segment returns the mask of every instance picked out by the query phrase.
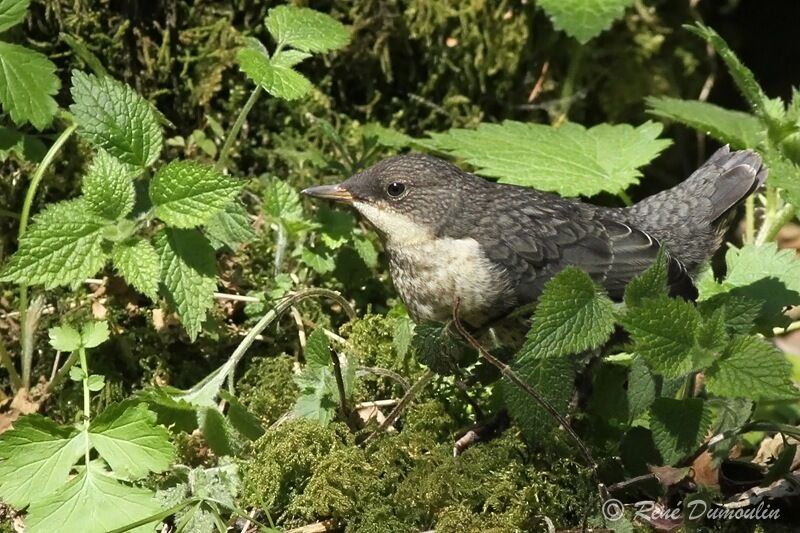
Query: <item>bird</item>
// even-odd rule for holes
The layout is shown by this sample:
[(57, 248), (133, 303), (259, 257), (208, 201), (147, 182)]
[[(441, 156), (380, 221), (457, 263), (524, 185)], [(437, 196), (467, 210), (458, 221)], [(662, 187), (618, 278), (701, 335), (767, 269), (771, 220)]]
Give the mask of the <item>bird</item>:
[(301, 191), (308, 196), (349, 205), (374, 227), (383, 243), (393, 283), (413, 321), (447, 322), (458, 300), (460, 318), (476, 328), (536, 302), (548, 281), (567, 266), (582, 269), (614, 299), (622, 300), (626, 284), (654, 263), (662, 246), (668, 261), (670, 289), (677, 294), (693, 289), (693, 280), (719, 247), (737, 206), (764, 183), (768, 173), (759, 155), (751, 150), (732, 151), (724, 145), (682, 183), (626, 207), (604, 207), (532, 188), (489, 181), (435, 156), (412, 153), (387, 158), (335, 185), (314, 186)]

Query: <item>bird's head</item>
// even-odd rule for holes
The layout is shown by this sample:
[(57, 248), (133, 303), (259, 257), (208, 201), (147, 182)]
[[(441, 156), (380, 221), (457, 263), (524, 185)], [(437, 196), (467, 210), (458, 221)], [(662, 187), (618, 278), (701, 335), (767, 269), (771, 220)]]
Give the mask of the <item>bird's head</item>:
[(480, 179), (464, 172), (449, 162), (430, 156), (418, 154), (409, 154), (386, 159), (338, 184), (312, 187), (302, 191), (306, 195), (351, 205), (376, 228), (387, 242), (399, 244), (419, 241), (432, 237), (462, 203), (464, 198)]

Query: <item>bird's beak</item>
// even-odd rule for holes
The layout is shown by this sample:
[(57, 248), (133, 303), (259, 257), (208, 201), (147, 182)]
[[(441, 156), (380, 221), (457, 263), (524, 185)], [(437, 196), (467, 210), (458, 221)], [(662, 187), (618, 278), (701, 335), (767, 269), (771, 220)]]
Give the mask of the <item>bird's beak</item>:
[(342, 203), (351, 204), (353, 201), (353, 197), (350, 192), (345, 189), (340, 185), (324, 185), (307, 188), (301, 192), (304, 194), (316, 198), (331, 200)]

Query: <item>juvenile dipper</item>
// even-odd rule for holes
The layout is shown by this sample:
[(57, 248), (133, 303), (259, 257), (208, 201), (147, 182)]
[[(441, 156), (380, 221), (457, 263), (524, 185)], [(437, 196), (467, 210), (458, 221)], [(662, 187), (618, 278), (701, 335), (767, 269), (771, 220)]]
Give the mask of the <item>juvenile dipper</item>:
[(731, 152), (727, 146), (714, 153), (710, 159), (681, 184), (625, 208), (600, 207), (529, 188), (491, 182), (464, 171), (449, 162), (428, 155), (410, 154), (386, 159), (340, 183), (307, 188), (302, 193), (351, 205), (376, 228), (385, 245), (394, 284), (414, 320), (445, 321), (450, 317), (455, 300), (459, 297), (462, 319), (476, 327), (537, 299), (547, 281), (566, 266), (578, 266), (606, 289), (612, 298), (621, 298), (626, 284), (653, 263), (661, 246), (665, 247), (670, 263), (670, 285), (676, 293), (691, 283), (691, 279), (718, 247), (735, 207), (765, 181), (767, 173), (758, 154), (748, 150)]

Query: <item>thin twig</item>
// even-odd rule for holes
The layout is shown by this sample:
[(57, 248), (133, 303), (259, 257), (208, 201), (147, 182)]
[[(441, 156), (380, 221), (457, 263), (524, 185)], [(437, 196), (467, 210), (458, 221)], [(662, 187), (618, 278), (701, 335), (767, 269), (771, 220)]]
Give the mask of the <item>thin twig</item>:
[(383, 400), (377, 400), (371, 401), (361, 402), (355, 405), (356, 410), (368, 408), (373, 408), (388, 407), (396, 405), (400, 402), (400, 399), (387, 399)]
[(339, 395), (339, 410), (342, 421), (347, 422), (349, 415), (346, 392), (344, 384), (342, 367), (338, 352), (333, 349), (331, 359), (334, 369), (334, 375)]
[(404, 391), (408, 391), (411, 385), (399, 374), (391, 370), (379, 367), (357, 367), (357, 375), (363, 373), (367, 373), (391, 379), (397, 382), (402, 387)]
[(399, 417), (408, 405), (430, 382), (435, 377), (435, 373), (428, 368), (425, 372), (406, 393), (400, 401), (379, 426), (376, 430), (367, 437), (364, 442), (365, 445), (372, 441), (379, 434), (387, 430)]
[(221, 300), (236, 301), (250, 303), (260, 303), (262, 300), (256, 297), (236, 294), (224, 293), (218, 292), (214, 292), (214, 298)]
[(292, 306), (290, 309), (290, 312), (298, 328), (298, 337), (301, 349), (304, 351), (306, 346), (306, 339), (305, 326), (303, 321), (302, 316), (296, 306)]

